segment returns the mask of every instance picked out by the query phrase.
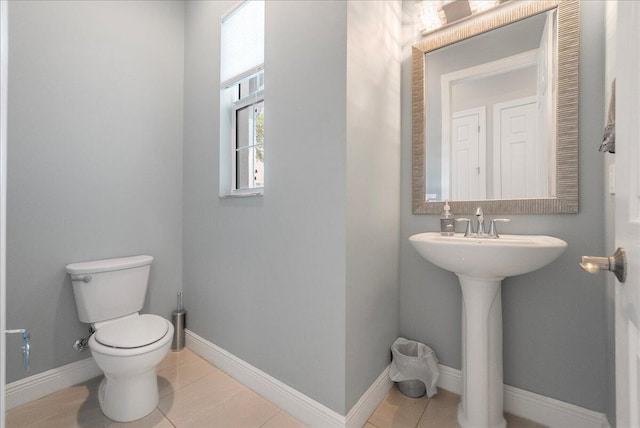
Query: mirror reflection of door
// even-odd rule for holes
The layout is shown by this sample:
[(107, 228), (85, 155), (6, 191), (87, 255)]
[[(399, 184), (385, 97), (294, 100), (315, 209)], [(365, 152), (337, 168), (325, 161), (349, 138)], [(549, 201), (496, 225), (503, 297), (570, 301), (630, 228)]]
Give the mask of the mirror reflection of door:
[(494, 132), (493, 143), (494, 165), (499, 165), (499, 168), (494, 168), (494, 197), (507, 199), (520, 198), (528, 198), (540, 196), (546, 184), (546, 175), (541, 175), (546, 171), (538, 171), (545, 166), (540, 161), (540, 152), (544, 152), (544, 146), (538, 143), (536, 137), (536, 130), (537, 102), (536, 97), (528, 97), (494, 104)]
[(486, 112), (484, 106), (478, 108), (457, 112), (452, 115), (451, 130), (451, 197), (455, 200), (463, 200), (486, 199)]
[[(496, 116), (507, 106), (515, 108), (520, 104), (533, 104), (533, 113), (527, 111), (528, 119), (525, 123), (529, 130), (537, 132), (530, 122), (538, 123), (537, 73), (535, 65), (536, 51), (523, 54), (446, 75), (442, 78), (443, 93), (442, 102), (442, 128), (443, 140), (442, 155), (443, 197), (455, 200), (469, 200), (526, 198), (545, 195), (538, 195), (538, 191), (529, 191), (527, 196), (503, 187), (502, 182), (495, 177), (504, 176), (506, 181), (513, 175), (509, 172), (502, 172), (500, 137), (501, 118)], [(455, 158), (457, 149), (453, 145), (461, 146), (465, 128), (453, 129), (462, 125), (462, 117), (481, 110), (476, 128), (481, 128), (478, 145), (478, 152), (482, 149), (478, 162), (470, 167), (476, 169), (475, 178), (482, 181), (474, 188), (465, 173), (464, 166), (460, 162), (466, 162), (464, 157)], [(531, 144), (539, 144), (541, 152), (548, 152), (537, 137), (526, 140)], [(503, 111), (504, 115), (509, 111), (515, 115), (513, 127), (518, 124), (516, 110)], [(521, 158), (538, 165), (537, 160), (532, 157)], [(546, 183), (546, 175), (539, 179)], [(505, 162), (509, 162), (511, 158), (505, 158)], [(531, 169), (531, 165), (527, 165), (527, 170)]]
[[(426, 87), (425, 199), (429, 201), (438, 200), (477, 200), (547, 198), (555, 196), (556, 128), (555, 122), (557, 90), (553, 84), (556, 74), (556, 11), (549, 11), (518, 22), (516, 27), (506, 26), (492, 32), (493, 43), (480, 41), (486, 34), (462, 41), (427, 53), (425, 65)], [(467, 133), (473, 126), (482, 128), (480, 133)], [(473, 111), (479, 108), (484, 109), (483, 118)], [(499, 37), (493, 32), (508, 31)], [(473, 152), (469, 151), (472, 145), (476, 146)]]

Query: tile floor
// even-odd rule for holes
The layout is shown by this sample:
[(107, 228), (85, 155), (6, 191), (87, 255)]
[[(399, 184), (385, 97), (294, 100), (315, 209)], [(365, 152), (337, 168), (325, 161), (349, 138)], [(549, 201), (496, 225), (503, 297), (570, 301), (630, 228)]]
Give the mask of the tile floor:
[[(459, 427), (456, 420), (458, 404), (461, 396), (440, 388), (436, 395), (430, 399), (426, 397), (414, 399), (405, 396), (394, 386), (384, 400), (372, 414), (364, 428), (455, 428)], [(509, 414), (505, 414), (508, 428), (544, 428), (540, 424)]]
[[(116, 423), (108, 419), (101, 413), (97, 400), (97, 389), (100, 377), (66, 389), (10, 410), (6, 416), (7, 428), (27, 427), (32, 428), (99, 428), (131, 427), (136, 428), (218, 428), (304, 428), (302, 423), (251, 391), (189, 350), (185, 349), (176, 353), (170, 352), (158, 367), (160, 401), (157, 408), (145, 418), (128, 424)], [(442, 390), (433, 398), (412, 399), (404, 396), (394, 387), (370, 418), (365, 428), (458, 428), (456, 421), (456, 407), (459, 400), (458, 395)], [(507, 415), (508, 428), (537, 428), (542, 426), (523, 419)]]

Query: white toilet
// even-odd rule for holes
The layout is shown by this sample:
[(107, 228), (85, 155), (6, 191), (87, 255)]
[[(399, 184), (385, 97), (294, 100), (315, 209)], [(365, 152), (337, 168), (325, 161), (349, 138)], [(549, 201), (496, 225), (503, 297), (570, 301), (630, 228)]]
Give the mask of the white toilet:
[(138, 314), (144, 304), (150, 269), (153, 257), (146, 255), (69, 264), (65, 269), (71, 276), (75, 299), (80, 321), (92, 324), (96, 332), (90, 336), (88, 343), (95, 361), (105, 375), (100, 385), (98, 397), (100, 406), (106, 417), (118, 422), (127, 422), (142, 418), (153, 411), (157, 405), (159, 397), (155, 367), (164, 357), (168, 351), (172, 340), (174, 328), (170, 322), (160, 316), (148, 314)]

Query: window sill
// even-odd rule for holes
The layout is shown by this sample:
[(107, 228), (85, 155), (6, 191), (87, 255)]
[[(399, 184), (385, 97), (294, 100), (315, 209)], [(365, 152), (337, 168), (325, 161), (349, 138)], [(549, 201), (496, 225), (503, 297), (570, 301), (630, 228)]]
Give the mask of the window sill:
[(259, 189), (249, 192), (239, 192), (235, 193), (223, 194), (219, 195), (220, 200), (221, 199), (230, 198), (240, 198), (255, 197), (259, 197), (263, 196), (263, 189)]

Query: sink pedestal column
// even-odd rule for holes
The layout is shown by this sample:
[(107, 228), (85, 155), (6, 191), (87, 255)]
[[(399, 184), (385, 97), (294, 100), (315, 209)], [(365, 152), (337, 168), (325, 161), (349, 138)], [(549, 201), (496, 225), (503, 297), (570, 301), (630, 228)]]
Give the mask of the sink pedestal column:
[(458, 410), (458, 422), (462, 428), (506, 428), (506, 422), (503, 416), (503, 382), (501, 284), (503, 278), (474, 278), (458, 275), (462, 291), (462, 371), (463, 383), (462, 398)]

